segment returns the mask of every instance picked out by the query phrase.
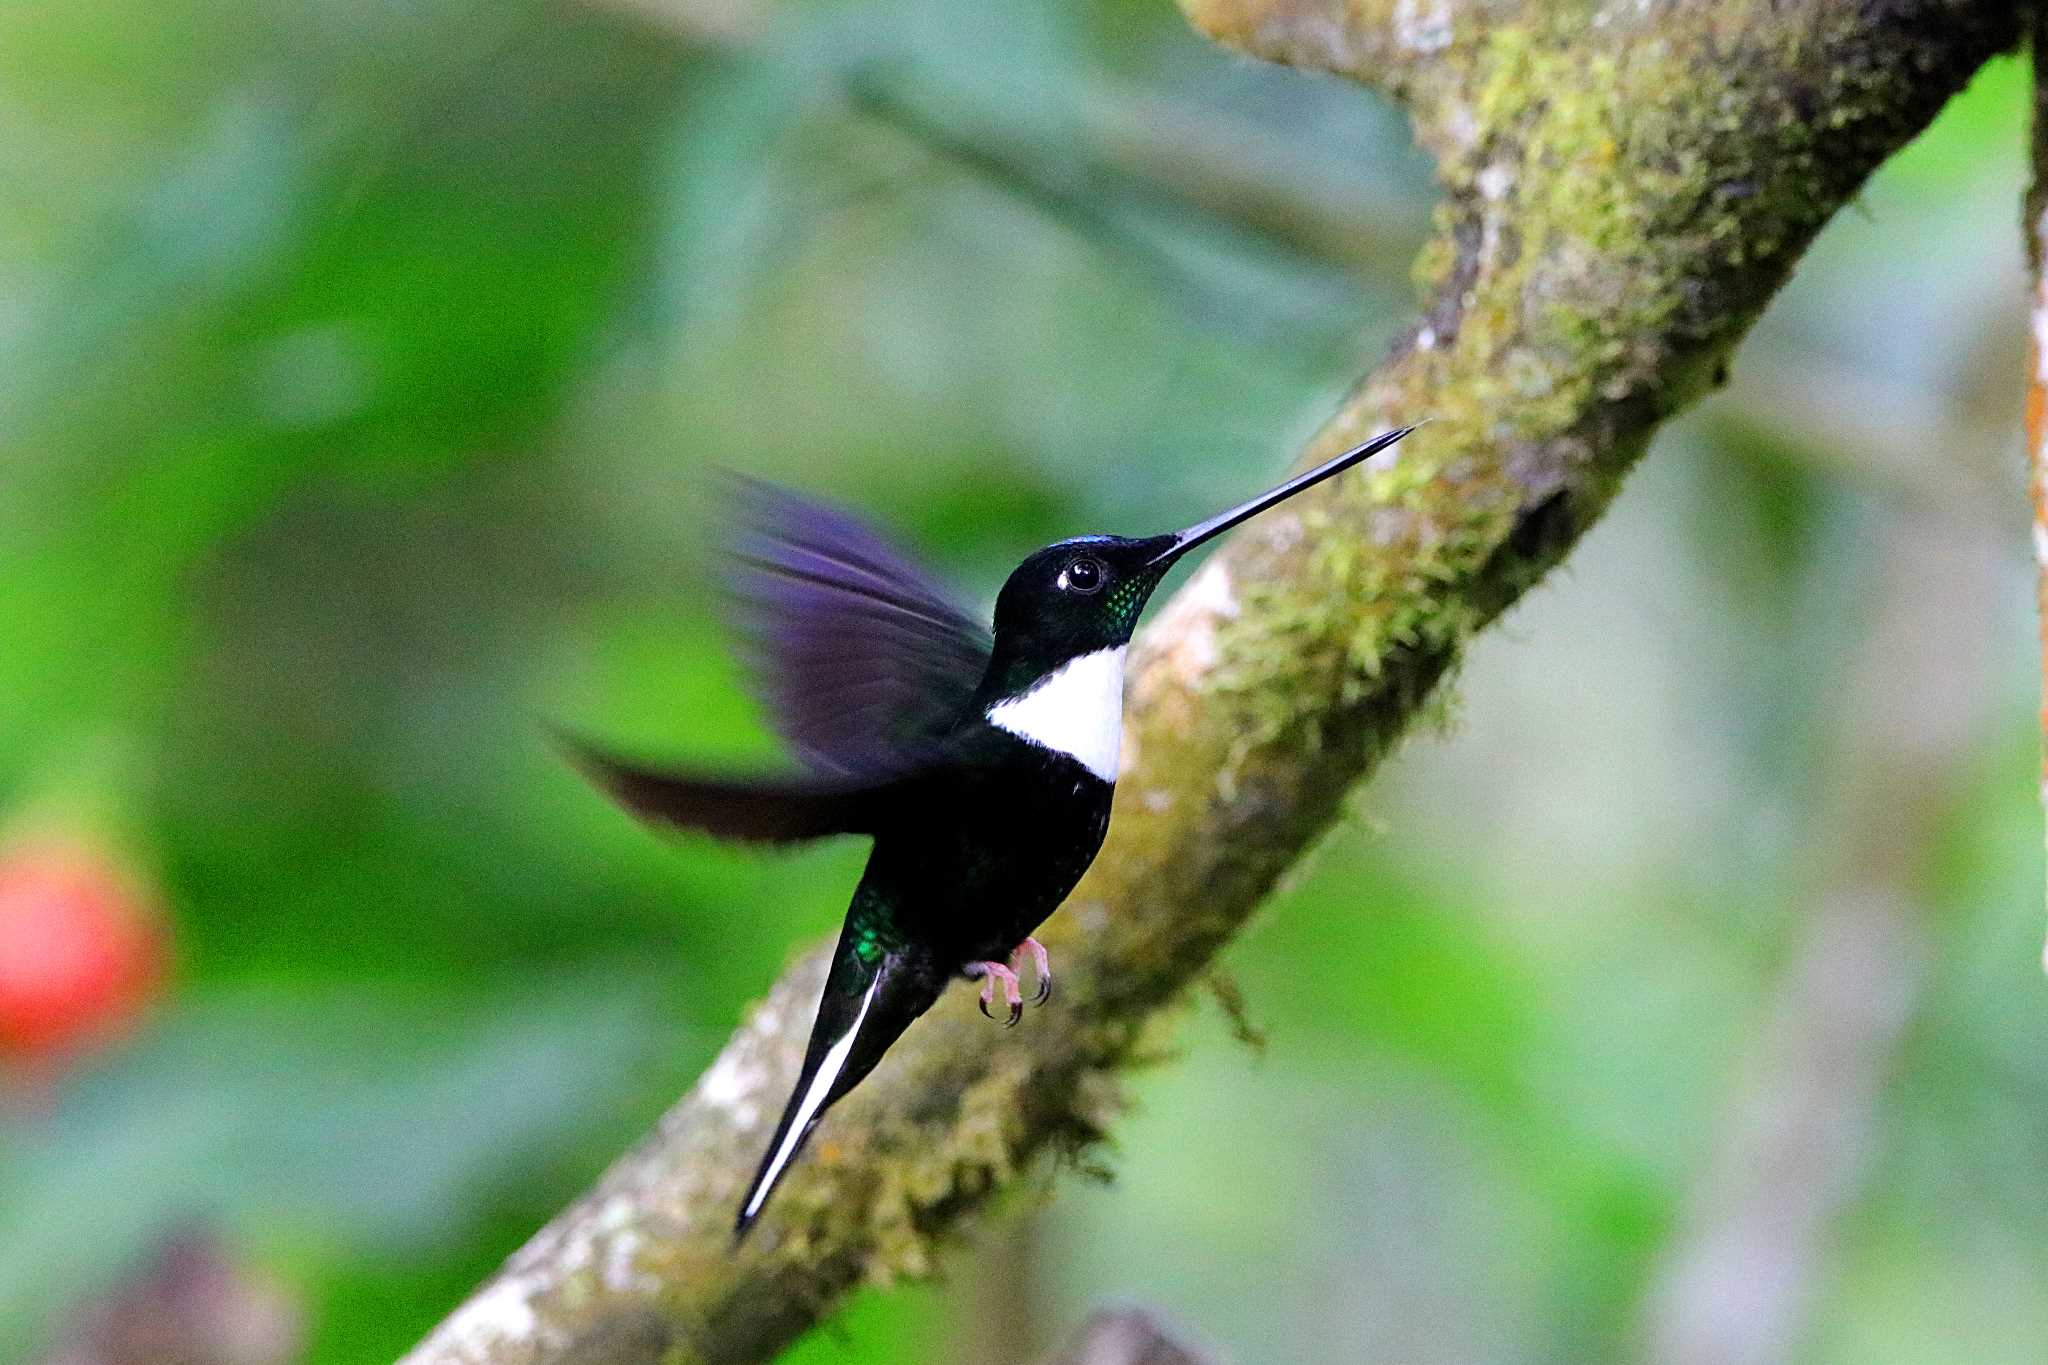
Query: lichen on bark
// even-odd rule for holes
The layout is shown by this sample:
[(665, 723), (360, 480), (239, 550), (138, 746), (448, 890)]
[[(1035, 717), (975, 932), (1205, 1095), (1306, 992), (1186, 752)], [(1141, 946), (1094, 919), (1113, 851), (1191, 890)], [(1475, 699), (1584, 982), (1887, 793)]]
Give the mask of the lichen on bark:
[(2018, 29), (2012, 6), (1959, 0), (1559, 0), (1182, 0), (1195, 26), (1244, 52), (1359, 79), (1403, 103), (1440, 166), (1445, 197), (1418, 267), (1419, 315), (1309, 446), (1310, 461), (1399, 422), (1433, 419), (1367, 479), (1344, 480), (1250, 526), (1219, 551), (1142, 636), (1133, 661), (1124, 763), (1111, 839), (1092, 872), (1042, 933), (1062, 971), (1054, 1007), (1000, 1036), (958, 991), (912, 1031), (864, 1086), (833, 1112), (752, 1241), (731, 1247), (730, 1213), (795, 1072), (824, 960), (815, 950), (789, 970), (695, 1089), (629, 1154), (410, 1356), (412, 1365), (763, 1361), (817, 1320), (854, 1284), (929, 1271), (939, 1243), (1003, 1191), (1038, 1181), (1045, 1153), (1086, 1147), (1114, 1122), (1122, 1070), (1155, 1051), (1159, 1021), (1426, 703), (1466, 641), (1555, 563), (1608, 503), (1662, 420), (1716, 384), (1734, 347), (1819, 226)]

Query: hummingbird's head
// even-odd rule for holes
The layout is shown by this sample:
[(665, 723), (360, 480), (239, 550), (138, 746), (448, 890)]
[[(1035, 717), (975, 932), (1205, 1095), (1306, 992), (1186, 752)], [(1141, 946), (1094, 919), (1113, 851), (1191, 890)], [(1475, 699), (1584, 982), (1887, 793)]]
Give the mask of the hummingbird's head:
[(1181, 556), (1232, 527), (1394, 444), (1414, 429), (1409, 427), (1387, 432), (1263, 494), (1184, 530), (1139, 539), (1095, 534), (1061, 541), (1033, 553), (1009, 577), (998, 596), (994, 616), (995, 656), (984, 689), (994, 696), (1014, 696), (1072, 661), (1126, 647), (1152, 592)]
[(994, 614), (994, 632), (1000, 651), (1010, 653), (1022, 666), (1052, 668), (1072, 658), (1128, 644), (1145, 604), (1173, 562), (1176, 536), (1169, 534), (1138, 539), (1094, 534), (1061, 541), (1033, 553), (1009, 576), (998, 597)]

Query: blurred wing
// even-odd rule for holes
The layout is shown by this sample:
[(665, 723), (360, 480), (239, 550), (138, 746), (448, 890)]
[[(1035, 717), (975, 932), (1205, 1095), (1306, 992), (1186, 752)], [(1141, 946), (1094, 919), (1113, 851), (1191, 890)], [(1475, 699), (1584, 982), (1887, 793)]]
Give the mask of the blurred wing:
[(739, 629), (760, 700), (797, 756), (817, 773), (871, 778), (918, 767), (934, 741), (959, 722), (986, 667), (992, 646), (987, 630), (964, 614), (921, 568), (848, 514), (767, 484), (742, 480), (737, 497), (740, 520), (731, 585)]
[(590, 780), (632, 814), (651, 823), (746, 842), (791, 843), (849, 833), (871, 833), (889, 798), (886, 786), (808, 776), (751, 778), (720, 776), (693, 771), (647, 765), (613, 755), (570, 735), (557, 733), (556, 741)]

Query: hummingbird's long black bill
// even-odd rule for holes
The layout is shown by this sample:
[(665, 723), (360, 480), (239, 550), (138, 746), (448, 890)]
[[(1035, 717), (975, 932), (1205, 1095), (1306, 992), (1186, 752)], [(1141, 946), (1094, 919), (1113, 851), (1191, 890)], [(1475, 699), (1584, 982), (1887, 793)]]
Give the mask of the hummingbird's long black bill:
[(1177, 533), (1172, 544), (1150, 561), (1154, 566), (1168, 564), (1193, 548), (1304, 490), (1328, 479), (1388, 448), (1414, 431), (1419, 423), (1386, 432), (1294, 478), (1259, 496)]

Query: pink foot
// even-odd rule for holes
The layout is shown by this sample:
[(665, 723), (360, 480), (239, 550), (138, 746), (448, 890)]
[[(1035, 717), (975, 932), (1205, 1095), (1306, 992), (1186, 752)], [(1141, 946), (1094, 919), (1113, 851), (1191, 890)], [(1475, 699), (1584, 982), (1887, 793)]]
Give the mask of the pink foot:
[(1011, 960), (1014, 965), (1019, 955), (1028, 953), (1034, 963), (1037, 987), (1033, 1002), (1042, 1005), (1049, 999), (1052, 987), (1052, 975), (1047, 949), (1034, 938), (1027, 937), (1012, 954)]
[(990, 1010), (997, 982), (1001, 982), (1009, 1014), (1005, 1027), (1011, 1027), (1017, 1023), (1023, 1011), (1021, 987), (1016, 973), (1003, 963), (991, 961), (968, 963), (965, 970), (969, 978), (980, 977), (983, 981), (980, 997), (980, 1007), (984, 1015), (992, 1019), (996, 1017)]

